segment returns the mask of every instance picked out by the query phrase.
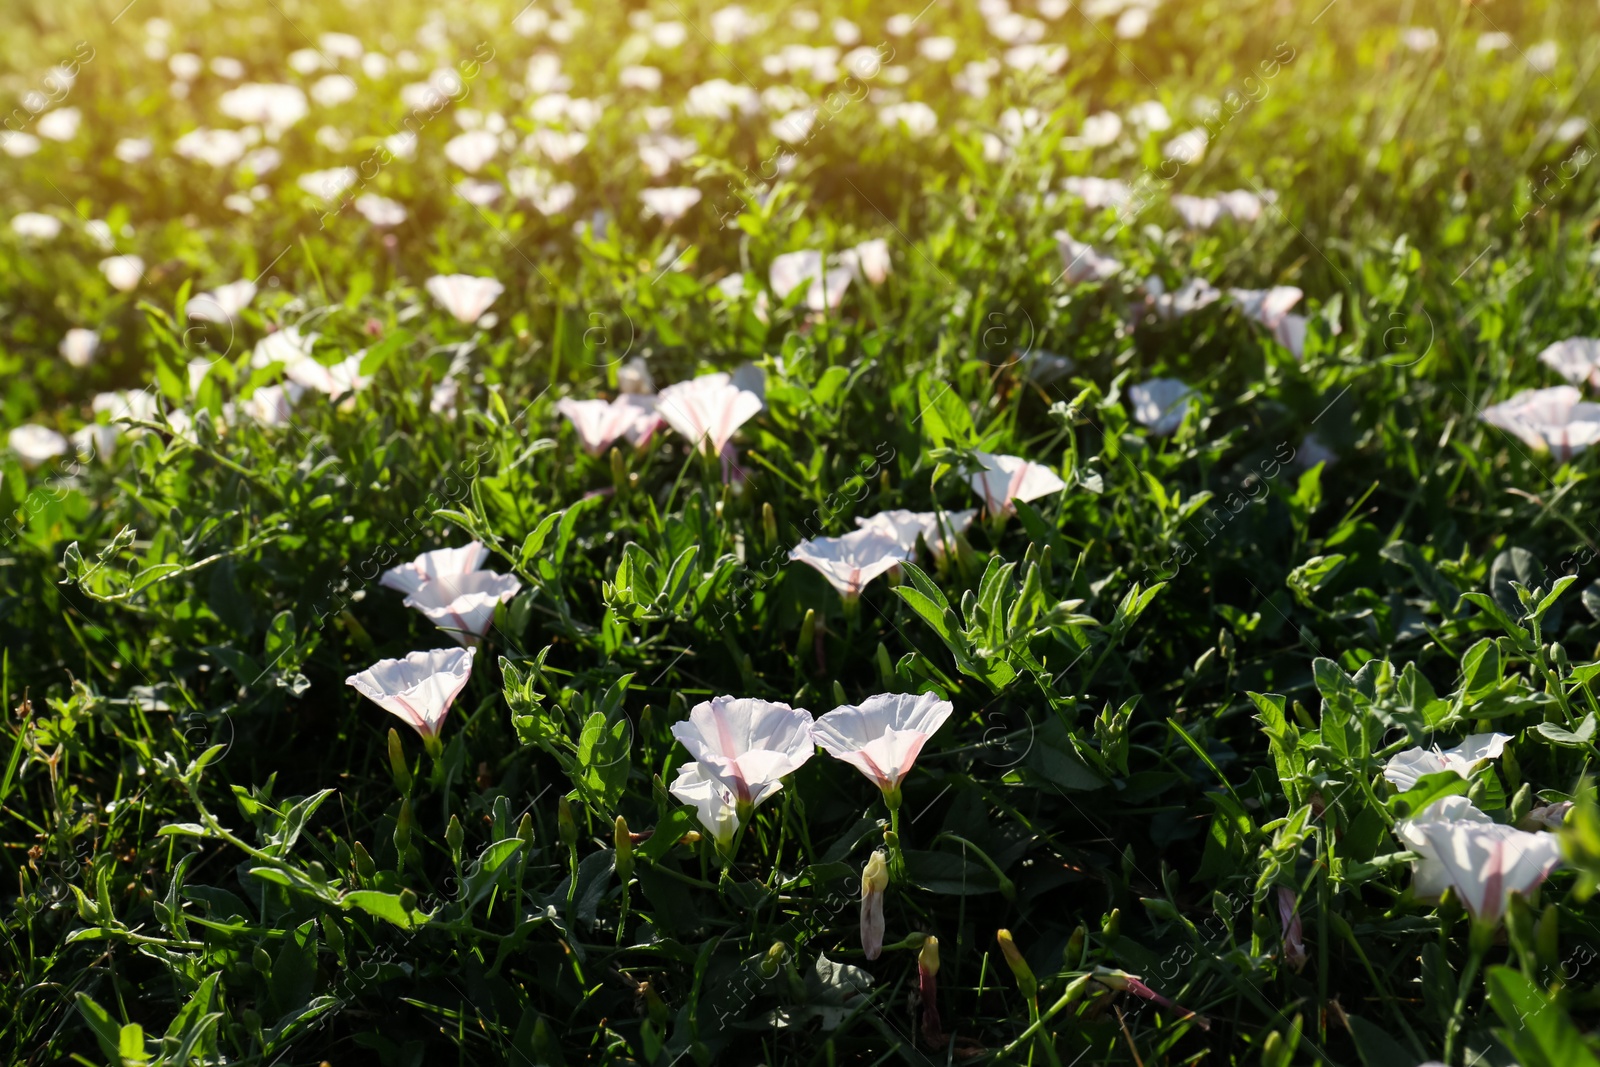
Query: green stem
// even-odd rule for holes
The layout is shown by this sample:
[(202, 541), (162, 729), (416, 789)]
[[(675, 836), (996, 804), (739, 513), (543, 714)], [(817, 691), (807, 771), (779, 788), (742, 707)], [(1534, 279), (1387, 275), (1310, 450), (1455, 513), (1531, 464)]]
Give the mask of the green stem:
[(1462, 1024), (1466, 1003), (1484, 956), (1483, 938), (1471, 937), (1472, 944), (1467, 965), (1459, 980), (1457, 998), (1447, 1025), (1444, 1044), (1443, 1059), (1446, 1065), (1453, 1063), (1455, 1046)]

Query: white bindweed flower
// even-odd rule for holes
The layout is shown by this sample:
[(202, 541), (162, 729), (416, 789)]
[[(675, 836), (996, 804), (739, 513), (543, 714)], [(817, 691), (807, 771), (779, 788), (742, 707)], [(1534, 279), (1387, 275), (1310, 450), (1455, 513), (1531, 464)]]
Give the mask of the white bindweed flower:
[[(262, 426), (277, 427), (289, 425), (292, 420), (294, 406), (304, 392), (304, 387), (291, 382), (280, 385), (263, 386), (255, 390), (249, 398), (239, 403), (238, 407), (241, 412)], [(202, 368), (200, 378), (210, 365), (200, 361)], [(192, 377), (192, 391), (197, 390), (199, 382)]]
[(358, 181), (359, 175), (354, 167), (344, 166), (303, 173), (296, 179), (296, 183), (303, 191), (328, 203), (335, 202)]
[(100, 346), (100, 338), (97, 332), (83, 328), (74, 328), (68, 330), (59, 344), (58, 349), (60, 355), (70, 366), (80, 369), (87, 367), (93, 362)]
[(302, 334), (297, 326), (290, 326), (272, 332), (258, 342), (253, 351), (250, 365), (254, 370), (280, 363), (290, 365), (311, 357), (312, 349), (321, 334), (315, 333)]
[(617, 440), (624, 437), (637, 446), (646, 444), (663, 420), (656, 414), (654, 398), (625, 393), (611, 401), (595, 399), (581, 401), (565, 398), (556, 404), (556, 410), (570, 421), (585, 451), (592, 455), (599, 456)]
[(803, 250), (775, 256), (769, 270), (769, 285), (781, 301), (802, 284), (807, 284), (805, 305), (812, 311), (817, 312), (838, 308), (852, 279), (852, 270), (840, 263), (825, 264), (822, 252), (815, 250)]
[(1587, 382), (1592, 386), (1600, 387), (1600, 339), (1584, 337), (1573, 337), (1551, 344), (1539, 353), (1538, 359), (1555, 370), (1564, 378), (1575, 385)]
[(826, 753), (851, 765), (876, 784), (892, 809), (899, 806), (901, 782), (911, 769), (928, 739), (940, 728), (953, 712), (953, 705), (931, 693), (914, 694), (881, 694), (868, 697), (860, 706), (842, 705), (816, 719), (811, 731), (815, 741)]
[(26, 467), (35, 467), (67, 453), (71, 447), (68, 439), (59, 433), (46, 427), (33, 424), (26, 424), (12, 429), (8, 436), (8, 445)]
[(919, 513), (904, 509), (894, 509), (856, 520), (857, 528), (875, 530), (891, 538), (908, 554), (914, 551), (920, 536), (936, 557), (944, 555), (954, 544), (953, 538), (967, 529), (977, 516), (977, 508), (953, 512), (931, 512)]
[(1571, 385), (1523, 391), (1508, 400), (1484, 409), (1479, 415), (1485, 422), (1511, 433), (1536, 450), (1550, 452), (1563, 462), (1600, 440), (1600, 404), (1583, 401), (1580, 391)]
[(1215, 198), (1224, 212), (1241, 222), (1249, 223), (1258, 220), (1263, 210), (1263, 198), (1252, 192), (1241, 189), (1217, 194)]
[(646, 362), (641, 356), (634, 356), (618, 368), (617, 379), (618, 389), (624, 394), (653, 397), (655, 391), (655, 384)]
[(738, 429), (762, 410), (763, 404), (760, 397), (733, 384), (726, 375), (713, 374), (668, 386), (657, 395), (656, 412), (677, 432), (689, 440), (693, 447), (712, 455), (720, 454)]
[(840, 264), (853, 275), (875, 286), (883, 283), (892, 269), (887, 240), (880, 238), (865, 242), (839, 253)]
[(11, 221), (12, 230), (21, 238), (46, 241), (52, 240), (59, 235), (63, 225), (60, 220), (52, 216), (35, 212), (22, 212), (13, 217)]
[(1442, 871), (1445, 884), (1454, 889), (1464, 907), (1478, 921), (1494, 923), (1505, 913), (1512, 893), (1530, 894), (1562, 860), (1560, 839), (1552, 833), (1522, 831), (1510, 826), (1469, 821), (1428, 821), (1414, 823), (1409, 829), (1425, 842), (1425, 846)]
[(684, 215), (702, 199), (701, 190), (691, 187), (665, 187), (663, 188), (647, 188), (640, 191), (639, 195), (647, 214), (659, 217), (664, 225), (670, 226)]
[(480, 570), (490, 552), (477, 540), (459, 548), (435, 550), (423, 553), (408, 563), (399, 565), (384, 572), (380, 579), (380, 585), (409, 595), (415, 593), (427, 582), (440, 579), (455, 580)]
[(360, 369), (366, 353), (364, 349), (355, 353), (340, 362), (330, 365), (325, 365), (313, 359), (300, 360), (286, 366), (285, 375), (292, 382), (301, 387), (322, 393), (335, 401), (347, 393), (360, 392), (371, 383), (372, 377), (360, 375)]
[(1420, 899), (1429, 900), (1438, 898), (1450, 884), (1447, 870), (1437, 857), (1430, 838), (1419, 829), (1422, 824), (1434, 822), (1463, 822), (1486, 826), (1493, 825), (1493, 820), (1474, 806), (1466, 797), (1457, 795), (1439, 799), (1411, 817), (1397, 821), (1393, 832), (1407, 848), (1419, 857), (1412, 865), (1414, 895)]
[(1276, 286), (1266, 290), (1230, 289), (1229, 293), (1239, 305), (1246, 316), (1259, 322), (1270, 330), (1276, 330), (1283, 319), (1303, 297), (1303, 291), (1294, 286)]
[(76, 136), (81, 125), (82, 115), (80, 109), (73, 107), (65, 107), (45, 113), (38, 118), (35, 128), (39, 135), (48, 139), (60, 142), (70, 141)]
[(1481, 733), (1467, 736), (1460, 744), (1450, 749), (1414, 747), (1398, 753), (1389, 759), (1383, 771), (1384, 777), (1402, 791), (1412, 789), (1420, 778), (1428, 774), (1452, 771), (1464, 778), (1470, 777), (1474, 769), (1485, 760), (1499, 758), (1512, 736), (1500, 733)]
[(1190, 229), (1208, 229), (1218, 221), (1223, 212), (1222, 203), (1215, 197), (1197, 197), (1179, 194), (1171, 197), (1171, 204)]
[(889, 875), (883, 852), (874, 850), (863, 871), (860, 923), (860, 933), (864, 956), (868, 961), (877, 959), (881, 954), (885, 928), (883, 905), (884, 893), (889, 884)]
[(99, 268), (111, 286), (121, 292), (130, 292), (138, 287), (143, 276), (144, 268), (144, 261), (136, 255), (119, 255), (100, 260)]
[(910, 558), (910, 550), (903, 548), (897, 540), (879, 529), (866, 528), (838, 537), (818, 537), (798, 543), (788, 554), (789, 559), (805, 563), (821, 573), (846, 601), (853, 601), (870, 581)]
[(40, 140), (32, 134), (22, 131), (5, 130), (0, 132), (0, 151), (13, 158), (25, 158), (38, 152), (42, 146)]
[(396, 201), (376, 194), (367, 193), (355, 198), (354, 208), (372, 225), (379, 228), (387, 228), (399, 225), (407, 219), (407, 212), (405, 207)]
[(347, 75), (337, 74), (327, 74), (312, 85), (310, 92), (311, 99), (321, 107), (332, 108), (356, 98), (358, 91), (357, 83)]
[(226, 92), (219, 98), (218, 105), (222, 113), (240, 122), (263, 126), (271, 139), (308, 115), (309, 107), (305, 93), (295, 86), (283, 84), (246, 83)]
[(172, 147), (174, 154), (186, 159), (198, 160), (216, 168), (228, 167), (240, 160), (249, 148), (242, 134), (234, 130), (202, 128), (190, 131), (175, 140)]
[(403, 659), (382, 660), (367, 669), (347, 678), (346, 683), (377, 705), (407, 722), (426, 740), (437, 738), (451, 706), (468, 682), (476, 649), (464, 648), (412, 652)]
[(492, 160), (499, 152), (500, 140), (498, 135), (485, 129), (477, 129), (460, 134), (448, 141), (444, 148), (445, 157), (452, 163), (471, 174), (475, 174)]
[(403, 601), (404, 606), (416, 609), (465, 646), (476, 645), (492, 624), (497, 605), (509, 601), (522, 587), (516, 577), (489, 571), (476, 570), (456, 577), (437, 577), (423, 583)]
[(1121, 262), (1100, 254), (1092, 245), (1075, 240), (1066, 230), (1058, 230), (1054, 235), (1064, 264), (1063, 273), (1069, 283), (1076, 284), (1084, 282), (1106, 280), (1116, 275), (1121, 269)]
[(252, 303), (258, 291), (256, 284), (248, 279), (241, 279), (207, 292), (202, 292), (190, 300), (187, 306), (188, 318), (217, 323), (232, 323), (237, 314)]
[(991, 516), (1008, 515), (1015, 511), (1014, 500), (1026, 502), (1064, 490), (1067, 485), (1052, 469), (1017, 456), (973, 452), (974, 457), (984, 469), (967, 476), (968, 483), (984, 500), (986, 510)]
[(729, 849), (740, 825), (737, 807), (738, 802), (732, 790), (710, 774), (704, 766), (697, 762), (690, 762), (680, 767), (670, 790), (671, 794), (682, 802), (695, 808), (698, 820), (724, 852)]
[(781, 789), (781, 779), (794, 773), (816, 752), (811, 734), (812, 718), (808, 711), (758, 699), (720, 696), (693, 706), (688, 719), (671, 726), (674, 737), (688, 750), (704, 774), (731, 793), (736, 805), (754, 808)]
[(1144, 383), (1133, 385), (1128, 390), (1128, 395), (1133, 404), (1133, 415), (1136, 421), (1148, 428), (1151, 434), (1158, 436), (1169, 435), (1181, 425), (1190, 403), (1198, 394), (1179, 379), (1157, 378)]
[(1184, 317), (1221, 299), (1221, 292), (1204, 279), (1197, 277), (1191, 278), (1179, 289), (1169, 293), (1163, 291), (1159, 278), (1151, 277), (1143, 283), (1148, 299), (1148, 303), (1159, 317), (1170, 320)]
[(481, 277), (461, 274), (431, 276), (424, 285), (436, 302), (459, 322), (468, 325), (476, 324), (504, 291), (502, 283), (491, 277)]

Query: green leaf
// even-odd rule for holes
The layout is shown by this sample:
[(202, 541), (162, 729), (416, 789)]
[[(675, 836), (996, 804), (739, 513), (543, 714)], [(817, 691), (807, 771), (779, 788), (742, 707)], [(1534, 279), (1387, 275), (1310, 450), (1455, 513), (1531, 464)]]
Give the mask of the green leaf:
[(1077, 791), (1095, 790), (1104, 787), (1107, 783), (1078, 752), (1069, 730), (1059, 718), (1051, 716), (1034, 730), (1032, 741), (1023, 762), (1023, 768), (1032, 774), (1061, 789)]
[(1478, 607), (1487, 614), (1510, 636), (1516, 641), (1519, 647), (1526, 647), (1529, 643), (1530, 637), (1529, 632), (1513, 620), (1492, 597), (1480, 592), (1470, 592), (1462, 595), (1461, 599)]
[(79, 992), (74, 995), (76, 1006), (94, 1034), (103, 1054), (114, 1062), (120, 1060), (121, 1028), (97, 1002), (87, 994)]
[(614, 724), (608, 724), (605, 712), (595, 711), (586, 720), (578, 742), (577, 762), (580, 773), (574, 777), (574, 783), (582, 794), (608, 812), (613, 811), (625, 788), (630, 768), (631, 728), (627, 717), (619, 717)]
[(1485, 981), (1489, 1002), (1504, 1024), (1497, 1034), (1524, 1067), (1600, 1067), (1600, 1062), (1566, 1011), (1518, 970), (1507, 966), (1494, 966), (1487, 970)]
[(1460, 691), (1464, 696), (1467, 703), (1472, 703), (1497, 687), (1503, 675), (1503, 666), (1497, 641), (1490, 638), (1483, 638), (1468, 649), (1462, 660), (1462, 678)]
[(426, 924), (433, 916), (420, 910), (407, 913), (401, 905), (399, 893), (388, 893), (375, 890), (356, 890), (345, 894), (340, 899), (341, 905), (347, 909), (354, 907), (403, 929), (414, 929)]
[(1298, 602), (1307, 608), (1315, 607), (1313, 597), (1330, 583), (1343, 567), (1347, 558), (1340, 554), (1315, 556), (1293, 569), (1287, 577), (1286, 584)]
[(671, 811), (659, 821), (650, 837), (635, 847), (635, 856), (654, 862), (661, 859), (676, 845), (683, 835), (697, 826), (697, 817), (693, 808), (681, 807)]
[(978, 895), (999, 892), (999, 883), (992, 871), (978, 860), (954, 851), (922, 851), (904, 850), (907, 875), (913, 884), (928, 892), (943, 895)]

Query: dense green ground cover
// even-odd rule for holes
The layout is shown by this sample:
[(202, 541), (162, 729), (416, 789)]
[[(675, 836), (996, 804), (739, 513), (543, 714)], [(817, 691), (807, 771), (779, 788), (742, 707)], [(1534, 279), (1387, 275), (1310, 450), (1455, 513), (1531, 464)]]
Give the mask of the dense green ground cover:
[[(68, 1), (19, 12), (0, 40), (6, 125), (0, 168), (0, 431), (27, 427), (0, 456), (1, 864), (1, 1048), (12, 1063), (1084, 1063), (1593, 1064), (1600, 821), (1587, 780), (1600, 704), (1600, 530), (1584, 406), (1552, 449), (1484, 422), (1485, 408), (1562, 379), (1537, 356), (1552, 343), (1596, 333), (1596, 12), (1578, 3), (980, 3), (594, 7), (136, 0), (126, 8)], [(671, 731), (723, 694), (824, 712), (881, 693), (931, 693), (954, 706), (905, 778), (897, 814), (861, 773), (819, 752), (751, 813), (725, 849), (669, 789), (691, 754)], [(456, 644), (378, 577), (426, 551), (478, 541), (519, 590), (498, 608), (435, 746), (344, 683), (378, 661)], [(924, 543), (850, 602), (790, 550), (882, 512), (978, 509), (976, 453), (1025, 457), (1065, 487), (981, 516), (937, 559)], [(557, 405), (635, 387), (641, 359), (658, 388), (723, 371), (764, 394), (722, 463), (670, 428), (590, 454)], [(1423, 891), (1396, 825), (1443, 797), (1562, 859), (1538, 889), (1501, 901), (1515, 859), (1463, 849), (1444, 898)], [(1500, 754), (1395, 785), (1395, 755), (1503, 733)], [(889, 859), (881, 956), (862, 950), (863, 872), (876, 849)], [(451, 313), (433, 277), (465, 273), (502, 284), (487, 314)], [(795, 251), (835, 256), (878, 240), (815, 286), (783, 284)], [(1137, 389), (1160, 377), (1194, 389), (1161, 426)], [(1289, 318), (1227, 290), (1300, 289)], [(241, 279), (256, 291), (237, 309), (212, 292)], [(1231, 213), (1180, 199), (1238, 191)], [(263, 105), (245, 84), (296, 86)]]

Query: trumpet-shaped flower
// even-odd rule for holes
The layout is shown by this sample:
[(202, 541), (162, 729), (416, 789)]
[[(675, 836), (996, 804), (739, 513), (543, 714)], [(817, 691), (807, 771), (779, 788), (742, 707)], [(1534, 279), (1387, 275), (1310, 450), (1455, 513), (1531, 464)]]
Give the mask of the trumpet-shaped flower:
[(12, 429), (8, 436), (9, 447), (17, 454), (25, 466), (34, 467), (67, 453), (70, 447), (69, 441), (59, 433), (46, 427), (35, 424), (26, 424)]
[(1425, 841), (1427, 849), (1442, 870), (1445, 882), (1453, 889), (1474, 919), (1494, 923), (1504, 914), (1512, 893), (1529, 893), (1539, 885), (1562, 860), (1560, 839), (1552, 833), (1522, 831), (1510, 826), (1469, 821), (1433, 821), (1414, 823), (1410, 830)]
[(1148, 428), (1153, 435), (1164, 436), (1173, 433), (1183, 421), (1190, 399), (1196, 396), (1195, 391), (1180, 380), (1168, 378), (1158, 378), (1129, 387), (1128, 394), (1134, 406), (1133, 414), (1136, 421)]
[(67, 331), (58, 346), (59, 355), (71, 366), (78, 369), (85, 368), (92, 363), (98, 350), (100, 342), (99, 334), (92, 330), (81, 328), (74, 328)]
[(511, 599), (521, 588), (520, 581), (513, 576), (479, 570), (454, 578), (438, 578), (427, 581), (403, 601), (405, 606), (415, 608), (461, 643), (468, 646), (477, 644), (492, 623), (496, 606)]
[(1476, 766), (1484, 760), (1498, 758), (1512, 736), (1500, 733), (1471, 734), (1458, 745), (1450, 749), (1414, 747), (1396, 754), (1388, 761), (1383, 772), (1386, 779), (1403, 791), (1412, 788), (1422, 776), (1449, 770), (1464, 778), (1469, 777)]
[(758, 699), (721, 696), (694, 706), (688, 720), (672, 725), (672, 733), (701, 766), (703, 775), (715, 780), (733, 796), (736, 806), (756, 806), (781, 789), (781, 779), (797, 771), (816, 751), (811, 732), (812, 718), (808, 711)]
[(1180, 194), (1171, 197), (1171, 204), (1183, 220), (1186, 226), (1192, 229), (1208, 229), (1218, 221), (1223, 212), (1223, 204), (1215, 197), (1198, 197)]
[(584, 448), (591, 455), (600, 455), (616, 440), (624, 437), (636, 444), (646, 443), (663, 420), (656, 414), (654, 398), (624, 394), (612, 401), (563, 399), (557, 405), (557, 411), (570, 421)]
[(1303, 296), (1303, 291), (1296, 287), (1288, 286), (1276, 286), (1266, 290), (1230, 289), (1230, 294), (1238, 304), (1245, 315), (1259, 322), (1270, 330), (1276, 330), (1283, 319)]
[(1121, 270), (1122, 264), (1113, 258), (1101, 255), (1092, 245), (1075, 240), (1066, 230), (1059, 230), (1054, 234), (1064, 264), (1063, 274), (1069, 283), (1074, 284), (1092, 281), (1102, 281), (1115, 276)]
[(954, 536), (963, 532), (970, 526), (977, 514), (977, 508), (953, 512), (929, 512), (919, 513), (904, 509), (895, 509), (855, 520), (860, 529), (876, 530), (891, 538), (908, 554), (914, 551), (919, 535), (936, 557), (941, 556), (952, 546)]
[(839, 256), (841, 264), (854, 275), (875, 286), (884, 283), (891, 270), (891, 263), (887, 241), (881, 238), (865, 242), (843, 252)]
[(783, 300), (801, 284), (807, 284), (806, 307), (815, 312), (838, 308), (853, 277), (852, 269), (840, 262), (826, 263), (821, 252), (816, 250), (802, 250), (777, 256), (772, 261), (769, 272), (769, 283), (778, 300)]
[(1549, 451), (1562, 461), (1570, 460), (1573, 455), (1600, 441), (1600, 404), (1582, 401), (1580, 392), (1571, 385), (1523, 391), (1509, 400), (1484, 409), (1479, 416), (1486, 422), (1515, 435), (1536, 450)]
[(373, 227), (386, 228), (397, 226), (404, 222), (408, 216), (406, 208), (397, 201), (373, 193), (364, 193), (356, 198), (354, 202), (355, 210), (365, 218)]
[(297, 326), (290, 326), (272, 332), (258, 342), (252, 353), (251, 366), (257, 370), (278, 363), (289, 365), (310, 358), (314, 346), (321, 334), (315, 333), (301, 334)]
[(1592, 386), (1600, 387), (1600, 338), (1575, 337), (1557, 342), (1545, 348), (1538, 356), (1539, 360), (1554, 369), (1564, 378), (1575, 385), (1587, 382)]
[(474, 541), (460, 548), (434, 550), (420, 555), (410, 562), (390, 569), (383, 574), (380, 580), (380, 585), (411, 595), (420, 590), (427, 582), (435, 580), (455, 580), (480, 570), (490, 551), (479, 542)]
[(693, 187), (662, 187), (641, 189), (639, 196), (647, 214), (658, 217), (664, 225), (670, 226), (682, 217), (702, 199), (701, 191)]
[(985, 507), (990, 515), (1009, 515), (1015, 511), (1014, 500), (1026, 502), (1064, 490), (1067, 484), (1049, 468), (1017, 456), (975, 452), (974, 456), (984, 469), (968, 476), (968, 482), (974, 491), (984, 498)]
[(121, 292), (130, 292), (138, 286), (143, 277), (144, 269), (144, 261), (137, 255), (118, 255), (102, 259), (99, 263), (99, 268), (111, 286)]
[(898, 807), (900, 783), (912, 767), (925, 744), (953, 713), (953, 705), (931, 694), (882, 694), (871, 696), (858, 706), (842, 705), (818, 718), (811, 731), (816, 744), (830, 755), (852, 765), (881, 789), (891, 807)]
[(504, 286), (497, 279), (460, 274), (431, 276), (424, 284), (428, 292), (440, 306), (460, 322), (469, 325), (477, 323), (504, 291)]
[(691, 762), (680, 767), (670, 790), (671, 794), (682, 802), (695, 808), (700, 823), (725, 852), (729, 847), (740, 825), (736, 798), (732, 790), (708, 772), (704, 764)]
[(675, 384), (662, 390), (656, 398), (656, 412), (676, 431), (689, 440), (694, 447), (710, 455), (720, 454), (739, 427), (760, 412), (763, 405), (760, 397), (731, 383), (727, 376), (715, 374)]
[(901, 547), (899, 542), (877, 529), (859, 529), (840, 537), (820, 537), (801, 542), (789, 552), (789, 559), (805, 563), (818, 571), (848, 601), (858, 597), (867, 583), (909, 558), (910, 550)]
[(863, 872), (860, 923), (860, 937), (865, 958), (870, 961), (878, 958), (881, 954), (885, 925), (883, 906), (883, 895), (889, 884), (887, 864), (882, 851), (874, 851), (868, 861)]
[(248, 279), (242, 279), (219, 287), (215, 290), (199, 294), (188, 302), (187, 313), (189, 318), (216, 323), (231, 323), (239, 312), (250, 305), (259, 291), (256, 284)]
[(1457, 795), (1442, 798), (1429, 805), (1413, 817), (1400, 820), (1395, 824), (1394, 833), (1407, 848), (1419, 857), (1412, 865), (1414, 894), (1418, 899), (1437, 899), (1450, 884), (1447, 869), (1437, 855), (1431, 839), (1419, 829), (1423, 824), (1435, 822), (1464, 823), (1486, 826), (1493, 825), (1493, 820), (1474, 806), (1466, 797)]
[(325, 365), (313, 359), (302, 360), (286, 365), (285, 376), (301, 387), (323, 393), (333, 400), (337, 400), (346, 393), (362, 391), (371, 383), (373, 377), (360, 375), (360, 369), (366, 353), (363, 349), (335, 364)]
[(475, 653), (473, 648), (411, 652), (403, 659), (386, 659), (346, 679), (346, 683), (379, 706), (406, 721), (426, 740), (436, 738), (453, 702), (468, 682)]

